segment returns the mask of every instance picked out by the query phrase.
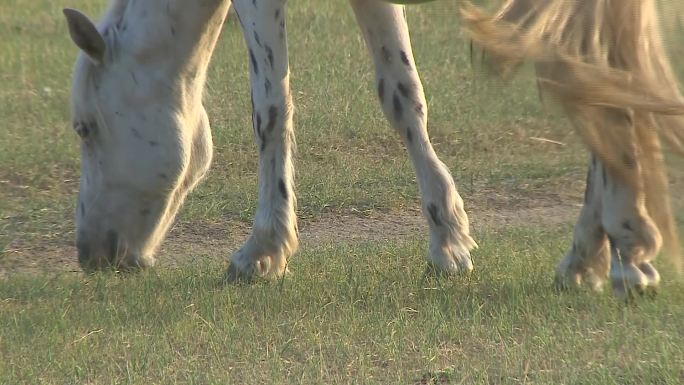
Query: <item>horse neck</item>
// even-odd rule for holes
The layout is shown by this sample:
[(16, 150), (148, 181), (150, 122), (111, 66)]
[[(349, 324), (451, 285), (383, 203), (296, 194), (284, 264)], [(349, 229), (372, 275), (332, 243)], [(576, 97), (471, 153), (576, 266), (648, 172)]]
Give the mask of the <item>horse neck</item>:
[(202, 87), (208, 66), (230, 4), (228, 0), (197, 1), (181, 0), (153, 0), (137, 1), (129, 0), (124, 7), (119, 23), (120, 39), (142, 65), (148, 65), (156, 71), (166, 71), (165, 76), (182, 82), (185, 78), (193, 87)]

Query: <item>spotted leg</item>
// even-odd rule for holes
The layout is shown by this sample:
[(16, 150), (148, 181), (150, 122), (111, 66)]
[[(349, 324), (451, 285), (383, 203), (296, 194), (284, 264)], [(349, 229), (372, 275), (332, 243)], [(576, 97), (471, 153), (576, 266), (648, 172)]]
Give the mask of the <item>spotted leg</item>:
[[(645, 197), (642, 188), (635, 189), (628, 185), (621, 179), (604, 170), (605, 177), (605, 187), (602, 205), (602, 222), (610, 240), (611, 250), (611, 259), (610, 278), (614, 293), (619, 297), (624, 297), (630, 295), (632, 289), (641, 292), (645, 290), (654, 291), (660, 280), (660, 276), (651, 263), (655, 258), (662, 245), (662, 237), (657, 227), (647, 211), (645, 204)], [(633, 155), (626, 155), (624, 159), (630, 159), (631, 172), (642, 173), (640, 164), (634, 160)]]
[(610, 267), (610, 247), (607, 236), (603, 228), (601, 220), (602, 210), (602, 199), (604, 186), (602, 181), (605, 177), (603, 168), (594, 156), (592, 157), (587, 176), (583, 206), (577, 223), (574, 230), (572, 247), (556, 267), (556, 283), (559, 288), (563, 289), (580, 286), (583, 282), (595, 290), (600, 290), (608, 275)]
[(289, 70), (285, 26), (285, 0), (234, 0), (233, 5), (240, 22), (249, 53), (250, 75), (253, 109), (253, 127), (259, 154), (258, 171), (258, 203), (252, 231), (244, 245), (232, 255), (230, 266), (225, 276), (226, 281), (247, 280), (257, 277), (270, 278), (280, 276), (287, 271), (287, 258), (293, 254), (298, 244), (295, 208), (296, 202), (293, 186), (293, 170), (292, 156), (294, 137), (292, 121), (292, 104), (289, 82)]
[[(609, 276), (615, 294), (620, 297), (628, 296), (631, 290), (641, 291), (656, 289), (661, 277), (651, 263), (662, 246), (661, 234), (646, 209), (644, 187), (640, 182), (642, 169), (635, 155), (638, 150), (636, 140), (630, 140), (628, 147), (623, 149), (624, 172), (635, 173), (627, 178), (637, 182), (627, 183), (625, 177), (616, 175), (599, 160), (593, 158), (588, 175), (584, 206), (575, 230), (572, 248), (556, 268), (556, 281), (563, 287), (579, 285), (584, 277), (594, 289), (599, 289), (604, 279)], [(620, 121), (625, 127), (625, 135), (633, 134), (631, 128), (631, 119), (621, 112), (616, 114), (614, 110), (605, 110), (606, 121)]]
[(463, 202), (457, 191), (452, 177), (448, 169), (438, 158), (430, 142), (427, 130), (427, 108), (422, 86), (414, 61), (403, 7), (376, 0), (351, 0), (358, 24), (362, 31), (374, 62), (378, 95), (384, 112), (394, 129), (399, 132), (408, 150), (416, 175), (421, 195), (423, 212), (429, 223), (430, 238), (428, 264), (432, 271), (442, 274), (451, 274), (471, 271), (473, 267), (469, 251), (477, 246), (469, 234), (469, 222), (463, 207)]

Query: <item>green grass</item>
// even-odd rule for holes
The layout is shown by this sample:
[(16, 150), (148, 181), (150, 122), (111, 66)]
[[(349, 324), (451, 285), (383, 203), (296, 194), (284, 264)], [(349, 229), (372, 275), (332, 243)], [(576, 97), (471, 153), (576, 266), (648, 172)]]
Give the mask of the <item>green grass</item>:
[[(157, 269), (136, 275), (14, 274), (0, 279), (0, 384), (303, 383), (406, 384), (425, 383), (676, 384), (684, 382), (684, 286), (665, 270), (661, 296), (626, 307), (608, 295), (584, 292), (556, 293), (551, 289), (551, 271), (570, 241), (571, 226), (537, 224), (485, 228), (476, 234), (481, 248), (474, 254), (476, 269), (472, 277), (450, 280), (422, 281), (427, 236), (420, 234), (398, 241), (308, 244), (292, 261), (293, 276), (280, 282), (222, 288), (216, 285), (224, 267), (214, 263), (198, 263), (184, 269)], [(535, 203), (538, 197), (569, 205), (580, 201), (586, 155), (567, 123), (550, 107), (541, 105), (529, 70), (507, 84), (478, 77), (471, 68), (467, 42), (462, 39), (454, 1), (442, 1), (408, 9), (415, 54), (430, 106), (430, 134), (439, 155), (452, 171), (469, 210), (497, 209), (499, 196)], [(397, 211), (418, 208), (418, 192), (405, 149), (386, 122), (377, 103), (371, 64), (347, 3), (343, 1), (299, 0), (289, 3), (288, 20), (298, 150), (296, 160), (300, 215), (310, 218)], [(76, 53), (61, 16), (61, 7), (74, 4), (94, 16), (104, 9), (105, 0), (0, 0), (0, 191), (0, 275), (17, 245), (42, 250), (73, 244), (73, 208), (78, 185), (78, 139), (70, 127), (68, 109), (70, 74)], [(211, 68), (206, 103), (213, 127), (216, 160), (207, 179), (189, 198), (178, 220), (184, 223), (249, 223), (256, 205), (256, 152), (250, 121), (247, 58), (236, 20), (229, 18)], [(567, 143), (564, 147), (530, 140), (539, 136)], [(674, 46), (674, 58), (684, 58), (684, 45)], [(50, 264), (39, 252), (24, 257)], [(187, 260), (211, 259), (201, 251)], [(681, 172), (674, 174), (677, 185), (682, 186)], [(684, 60), (675, 60), (684, 75)]]
[(614, 300), (611, 295), (576, 292), (558, 294), (551, 290), (550, 271), (560, 249), (568, 242), (566, 229), (560, 231), (520, 230), (492, 233), (482, 238), (483, 248), (476, 254), (478, 269), (472, 277), (450, 280), (422, 280), (422, 255), (426, 245), (422, 239), (346, 246), (323, 245), (303, 251), (292, 262), (293, 276), (277, 283), (221, 288), (216, 285), (221, 269), (216, 266), (200, 266), (186, 270), (157, 270), (134, 276), (97, 275), (86, 279), (72, 274), (53, 277), (29, 276), (0, 282), (0, 354), (0, 378), (6, 384), (29, 383), (192, 383), (203, 384), (246, 383), (286, 383), (413, 384), (425, 376), (446, 377), (450, 383), (631, 384), (679, 384), (684, 376), (683, 285), (666, 283), (661, 296), (628, 307)]

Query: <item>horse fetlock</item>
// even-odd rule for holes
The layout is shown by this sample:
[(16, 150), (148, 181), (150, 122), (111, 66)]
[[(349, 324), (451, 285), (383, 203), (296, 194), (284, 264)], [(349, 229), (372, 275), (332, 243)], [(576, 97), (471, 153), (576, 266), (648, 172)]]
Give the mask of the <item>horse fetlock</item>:
[(573, 247), (557, 265), (555, 269), (555, 287), (562, 290), (578, 288), (582, 286), (595, 291), (602, 291), (603, 286), (608, 274), (609, 255), (606, 248), (591, 249), (595, 251), (590, 255), (584, 256), (578, 253), (578, 247)]
[(640, 270), (634, 263), (621, 263), (614, 259), (611, 267), (610, 278), (614, 294), (619, 298), (630, 298), (633, 294), (635, 292), (639, 293), (649, 286), (650, 281), (647, 275)]
[(660, 274), (650, 262), (645, 262), (638, 265), (639, 270), (645, 275), (648, 281), (647, 284), (650, 287), (657, 287), (660, 282)]
[(443, 243), (434, 244), (434, 241), (431, 241), (428, 258), (428, 270), (436, 275), (448, 275), (465, 274), (470, 273), (473, 269), (473, 265), (470, 254), (471, 247), (466, 246), (461, 243), (454, 240), (450, 240)]
[(232, 255), (230, 265), (224, 276), (224, 280), (228, 282), (241, 281), (245, 281), (250, 282), (257, 278), (266, 279), (275, 279), (289, 273), (287, 266), (287, 259), (290, 256), (286, 248), (266, 249), (251, 236), (244, 246)]
[(572, 253), (568, 253), (558, 264), (555, 269), (555, 276), (554, 285), (557, 290), (566, 290), (579, 288), (582, 283), (582, 275), (580, 269), (578, 269), (576, 256)]

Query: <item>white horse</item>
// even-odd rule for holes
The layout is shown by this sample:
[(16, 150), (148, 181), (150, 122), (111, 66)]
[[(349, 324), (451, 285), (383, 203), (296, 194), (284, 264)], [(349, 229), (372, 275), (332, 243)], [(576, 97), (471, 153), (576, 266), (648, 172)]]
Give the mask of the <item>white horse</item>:
[[(227, 0), (113, 0), (97, 27), (79, 11), (64, 9), (73, 42), (82, 50), (75, 67), (71, 102), (74, 128), (82, 139), (81, 181), (76, 219), (78, 258), (85, 271), (109, 267), (132, 269), (153, 266), (155, 253), (186, 196), (208, 170), (212, 156), (211, 132), (202, 99), (208, 64), (231, 3)], [(242, 247), (232, 255), (226, 280), (279, 277), (287, 272), (287, 260), (297, 249), (296, 200), (293, 181), (292, 149), (294, 142), (284, 0), (234, 0), (232, 4), (239, 19), (248, 49), (253, 110), (253, 128), (259, 152), (258, 179), (258, 204), (251, 234)], [(403, 7), (378, 0), (349, 0), (374, 62), (378, 97), (386, 117), (404, 141), (416, 173), (423, 211), (429, 225), (428, 267), (433, 273), (450, 275), (472, 271), (470, 251), (477, 246), (469, 233), (469, 221), (448, 168), (438, 159), (427, 134), (427, 106), (412, 52)], [(656, 286), (660, 277), (650, 263), (660, 245), (656, 228), (654, 233), (647, 221), (623, 223), (622, 211), (629, 218), (643, 218), (634, 205), (634, 194), (594, 163), (590, 172), (587, 205), (593, 195), (612, 206), (602, 208), (615, 226), (600, 228), (617, 242), (647, 243), (649, 257), (640, 259), (631, 275), (617, 275), (630, 286)], [(584, 211), (578, 225), (572, 250), (559, 266), (559, 277), (585, 274), (587, 269), (575, 267), (578, 253), (604, 253), (606, 233), (601, 232), (601, 241)], [(606, 278), (604, 272), (597, 273), (595, 282)]]
[[(154, 254), (187, 194), (208, 170), (212, 154), (211, 132), (202, 99), (207, 67), (231, 2), (220, 0), (191, 1), (175, 0), (113, 0), (97, 28), (76, 10), (65, 10), (71, 37), (84, 53), (77, 59), (72, 92), (73, 125), (82, 140), (82, 172), (76, 221), (79, 262), (85, 270), (114, 266), (123, 269), (154, 265)], [(259, 200), (251, 234), (242, 247), (232, 256), (227, 278), (278, 277), (286, 272), (287, 260), (295, 251), (298, 245), (293, 177), (292, 151), (294, 136), (285, 25), (285, 0), (237, 0), (232, 2), (248, 45), (253, 106), (253, 128), (259, 150)], [(473, 269), (469, 251), (476, 245), (469, 234), (468, 219), (448, 169), (438, 158), (430, 143), (427, 131), (427, 106), (413, 58), (403, 7), (374, 0), (351, 0), (359, 25), (367, 40), (376, 68), (378, 93), (382, 106), (392, 125), (403, 137), (414, 165), (430, 230), (429, 263), (436, 271), (451, 274)]]

